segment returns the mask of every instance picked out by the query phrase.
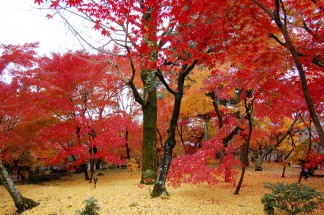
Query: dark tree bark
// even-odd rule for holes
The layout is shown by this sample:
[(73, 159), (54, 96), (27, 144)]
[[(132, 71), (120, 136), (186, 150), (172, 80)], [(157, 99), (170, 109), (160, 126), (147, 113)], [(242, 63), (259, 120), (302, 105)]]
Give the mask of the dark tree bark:
[(181, 144), (185, 154), (188, 154), (188, 152), (184, 143), (183, 134), (183, 127), (181, 124), (180, 129), (178, 128), (180, 127), (177, 127), (177, 131), (180, 138)]
[[(293, 139), (293, 136), (290, 132), (290, 137), (292, 141), (292, 147), (293, 147), (290, 151), (285, 157), (284, 160), (287, 160), (291, 154), (296, 148), (296, 147), (295, 143)], [(283, 178), (285, 177), (286, 165), (286, 163), (283, 168), (282, 177)], [(290, 164), (289, 165), (290, 167)]]
[(220, 130), (223, 126), (223, 118), (222, 114), (219, 109), (219, 108), (218, 104), (219, 106), (220, 101), (218, 97), (216, 97), (216, 95), (214, 91), (210, 92), (206, 95), (209, 96), (213, 101), (213, 106), (215, 111), (217, 115), (218, 121), (219, 122), (218, 127)]
[(87, 163), (85, 163), (81, 165), (82, 171), (84, 172), (85, 180), (90, 180), (90, 179), (87, 168)]
[(324, 132), (314, 107), (314, 102), (313, 104), (312, 98), (309, 92), (307, 80), (305, 72), (302, 64), (299, 58), (300, 54), (298, 53), (292, 40), (289, 34), (286, 26), (281, 19), (280, 15), (281, 5), (280, 0), (275, 0), (275, 9), (273, 12), (257, 0), (252, 1), (257, 5), (273, 20), (274, 20), (277, 26), (280, 30), (285, 40), (285, 43), (280, 42), (280, 44), (285, 44), (285, 46), (289, 51), (294, 61), (296, 67), (299, 74), (302, 90), (303, 94), (307, 104), (310, 115), (315, 126), (317, 132), (319, 136), (320, 141), (319, 143), (321, 147), (324, 147)]
[(30, 199), (23, 197), (10, 178), (8, 173), (5, 168), (2, 162), (0, 160), (0, 179), (2, 183), (5, 188), (9, 193), (19, 213), (37, 206), (40, 204)]
[[(234, 193), (236, 195), (238, 195), (244, 178), (246, 167), (248, 163), (248, 157), (250, 142), (252, 131), (253, 125), (252, 127), (252, 122), (253, 104), (253, 100), (254, 100), (253, 96), (253, 92), (254, 91), (250, 90), (248, 92), (247, 90), (247, 95), (244, 101), (245, 109), (246, 113), (246, 117), (248, 120), (249, 128), (249, 132), (245, 142), (244, 149), (244, 160), (240, 178), (239, 182)], [(248, 103), (248, 98), (249, 98), (253, 99), (249, 102)]]
[(126, 151), (126, 159), (130, 159), (131, 155), (130, 157), (130, 150), (128, 142), (128, 135), (129, 133), (127, 128), (126, 130), (125, 136), (126, 144), (125, 143)]
[(286, 165), (286, 163), (283, 168), (282, 177), (283, 179), (285, 177)]
[(154, 184), (153, 190), (151, 194), (152, 197), (157, 197), (161, 195), (168, 195), (166, 188), (166, 181), (168, 172), (171, 164), (172, 158), (172, 153), (173, 149), (176, 144), (175, 135), (178, 121), (180, 113), (181, 102), (183, 97), (184, 85), (185, 78), (194, 67), (197, 61), (195, 60), (190, 66), (184, 65), (183, 67), (183, 71), (178, 74), (177, 83), (177, 91), (172, 90), (167, 83), (164, 78), (161, 72), (157, 72), (157, 76), (167, 89), (174, 97), (174, 102), (172, 114), (170, 123), (168, 131), (168, 137), (165, 142), (164, 147), (164, 152), (161, 164), (160, 165), (157, 178)]
[(93, 183), (92, 182), (94, 176), (95, 162), (94, 158), (91, 158), (90, 161), (90, 170), (89, 179), (89, 183)]
[(245, 157), (249, 155), (246, 155), (246, 149), (245, 151), (246, 145), (246, 143), (244, 143), (244, 144), (240, 146), (240, 150), (239, 157), (241, 162), (245, 164), (245, 166), (249, 166), (249, 160), (248, 156), (247, 158)]
[(165, 195), (168, 195), (165, 184), (168, 172), (169, 169), (171, 164), (172, 158), (172, 153), (173, 149), (176, 144), (175, 137), (175, 133), (177, 125), (177, 121), (179, 116), (182, 94), (180, 96), (179, 94), (175, 96), (175, 98), (174, 107), (169, 129), (168, 133), (168, 137), (164, 145), (164, 152), (161, 164), (159, 168), (159, 173), (152, 192), (152, 197), (157, 197), (161, 195), (161, 194)]
[[(217, 97), (215, 92), (213, 91), (207, 94), (213, 101), (213, 106), (217, 116), (219, 124), (218, 125), (218, 129), (221, 130), (223, 126), (223, 116), (219, 108), (219, 106), (220, 104), (225, 105), (228, 103), (232, 102), (230, 101), (222, 100)], [(233, 138), (234, 136), (238, 134), (238, 132), (242, 129), (238, 126), (236, 126), (227, 136), (223, 138), (222, 142), (224, 147), (227, 148), (228, 144)], [(230, 182), (229, 178), (227, 177), (226, 176), (231, 174), (228, 168), (225, 169), (225, 182)], [(225, 155), (225, 151), (223, 150), (221, 150), (218, 156), (221, 163)], [(239, 101), (234, 98), (232, 99), (233, 103), (237, 103)]]

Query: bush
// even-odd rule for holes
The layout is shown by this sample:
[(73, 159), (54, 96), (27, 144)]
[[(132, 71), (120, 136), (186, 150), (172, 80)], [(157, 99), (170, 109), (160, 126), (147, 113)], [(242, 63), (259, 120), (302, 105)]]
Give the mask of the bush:
[(82, 211), (78, 210), (76, 211), (76, 215), (99, 215), (98, 210), (99, 212), (100, 208), (98, 204), (98, 200), (93, 197), (91, 197), (84, 201), (85, 205), (86, 204)]
[(261, 201), (264, 206), (264, 211), (268, 214), (274, 214), (275, 207), (281, 211), (285, 211), (293, 215), (298, 214), (302, 212), (306, 212), (308, 213), (313, 211), (318, 208), (319, 204), (324, 202), (321, 193), (310, 187), (303, 186), (297, 183), (288, 184), (282, 183), (278, 183), (274, 184), (265, 184), (264, 186), (272, 190), (272, 194), (266, 194), (262, 197)]

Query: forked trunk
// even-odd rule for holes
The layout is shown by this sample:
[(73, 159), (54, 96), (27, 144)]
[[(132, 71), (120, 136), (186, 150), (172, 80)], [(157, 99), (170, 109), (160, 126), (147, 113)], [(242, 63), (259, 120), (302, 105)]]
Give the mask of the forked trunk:
[(16, 187), (13, 182), (10, 178), (8, 173), (5, 168), (2, 162), (0, 160), (0, 179), (5, 188), (9, 193), (19, 213), (37, 206), (40, 204), (30, 199), (26, 198), (21, 195), (19, 191)]
[[(165, 142), (164, 147), (164, 152), (161, 164), (159, 169), (158, 176), (154, 184), (153, 190), (151, 194), (152, 197), (157, 197), (161, 195), (168, 195), (168, 193), (166, 189), (166, 182), (167, 176), (172, 160), (172, 152), (175, 145), (176, 145), (175, 136), (178, 121), (180, 113), (181, 103), (183, 95), (184, 83), (185, 78), (188, 73), (190, 70), (188, 72), (184, 73), (180, 73), (178, 77), (178, 90), (177, 92), (171, 91), (174, 96), (174, 102), (172, 114), (168, 131), (168, 137)], [(162, 79), (160, 75), (160, 80)], [(193, 67), (195, 64), (194, 62)]]
[(261, 171), (263, 170), (262, 165), (263, 162), (267, 155), (268, 157), (269, 153), (272, 153), (267, 151), (266, 151), (261, 154), (261, 155), (255, 163), (255, 171)]

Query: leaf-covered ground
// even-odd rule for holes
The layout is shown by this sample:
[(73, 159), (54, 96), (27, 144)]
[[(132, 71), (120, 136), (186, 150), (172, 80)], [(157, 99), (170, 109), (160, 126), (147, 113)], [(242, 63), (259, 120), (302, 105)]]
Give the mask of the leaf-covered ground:
[[(98, 176), (97, 188), (93, 189), (93, 185), (84, 180), (82, 174), (62, 178), (58, 181), (47, 182), (35, 185), (17, 185), (24, 196), (40, 202), (39, 206), (31, 210), (24, 212), (23, 215), (48, 215), (75, 214), (76, 209), (82, 209), (84, 200), (92, 196), (98, 199), (101, 208), (100, 214), (172, 214), (213, 214), (230, 215), (241, 214), (256, 215), (263, 214), (263, 207), (260, 200), (264, 193), (270, 191), (262, 187), (263, 182), (297, 182), (300, 169), (287, 166), (286, 177), (281, 179), (282, 166), (278, 164), (264, 164), (264, 172), (254, 172), (253, 167), (249, 167), (241, 190), (240, 195), (232, 195), (235, 189), (234, 184), (224, 183), (220, 183), (214, 186), (201, 186), (185, 185), (175, 189), (169, 186), (168, 190), (171, 195), (167, 198), (159, 198), (151, 199), (149, 194), (151, 187), (147, 186), (140, 188), (137, 186), (140, 176), (139, 172), (131, 173), (126, 170), (113, 170), (99, 171), (104, 173), (104, 176)], [(9, 195), (3, 187), (0, 187), (0, 214), (15, 214), (15, 207)], [(306, 181), (304, 179), (301, 183), (315, 188), (319, 191), (324, 192), (324, 178), (312, 178)], [(323, 208), (312, 214), (323, 214)]]

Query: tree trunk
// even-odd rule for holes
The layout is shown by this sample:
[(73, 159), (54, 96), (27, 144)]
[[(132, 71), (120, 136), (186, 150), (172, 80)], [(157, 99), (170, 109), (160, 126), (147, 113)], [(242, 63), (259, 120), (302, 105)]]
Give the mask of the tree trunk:
[(37, 206), (40, 204), (30, 199), (26, 198), (21, 195), (19, 191), (16, 187), (13, 182), (10, 178), (8, 173), (5, 168), (2, 162), (0, 160), (0, 179), (5, 188), (9, 193), (19, 213)]
[[(158, 168), (157, 153), (157, 137), (156, 133), (157, 127), (157, 97), (156, 88), (152, 82), (152, 72), (154, 71), (148, 70), (142, 70), (141, 75), (142, 81), (144, 85), (144, 99), (145, 101), (142, 107), (143, 115), (143, 145), (142, 151), (143, 155), (142, 166), (142, 170), (141, 183), (146, 184), (151, 184), (155, 181)], [(155, 75), (154, 78), (155, 81)]]
[(152, 193), (151, 194), (152, 197), (157, 197), (161, 195), (167, 196), (169, 195), (166, 189), (166, 181), (168, 172), (171, 164), (172, 158), (172, 152), (174, 147), (176, 143), (174, 139), (172, 141), (172, 137), (170, 137), (166, 140), (164, 148), (164, 152), (161, 164), (159, 169), (159, 173), (156, 181), (155, 182)]
[[(151, 194), (152, 197), (157, 197), (161, 195), (168, 195), (166, 188), (166, 181), (168, 172), (171, 164), (172, 158), (172, 152), (175, 145), (176, 145), (175, 136), (178, 121), (180, 113), (181, 103), (183, 95), (184, 85), (185, 78), (194, 66), (196, 64), (196, 60), (191, 66), (184, 70), (187, 72), (179, 73), (178, 78), (178, 88), (177, 92), (168, 89), (174, 96), (174, 104), (173, 108), (172, 115), (168, 131), (168, 137), (165, 142), (164, 147), (164, 152), (163, 156), (162, 161), (159, 168), (158, 176), (154, 184), (153, 190)], [(166, 85), (167, 85), (165, 81), (161, 75), (159, 78)]]
[(91, 158), (90, 161), (90, 172), (89, 179), (89, 183), (92, 183), (93, 178), (94, 174), (95, 161), (94, 158)]
[(284, 37), (286, 41), (288, 48), (292, 55), (297, 69), (298, 71), (302, 87), (302, 89), (308, 108), (312, 119), (314, 123), (315, 127), (320, 139), (320, 144), (323, 148), (324, 146), (324, 134), (323, 129), (319, 120), (316, 112), (314, 106), (311, 96), (309, 92), (308, 85), (305, 72), (302, 65), (300, 61), (296, 50), (291, 40), (287, 30), (282, 24), (278, 25), (281, 30)]
[(266, 149), (261, 155), (258, 159), (255, 164), (255, 171), (262, 171), (262, 164), (264, 159), (269, 155), (271, 158), (271, 154), (270, 154), (272, 150), (271, 151)]
[(286, 165), (284, 165), (282, 174), (282, 178), (284, 178), (285, 177)]
[(262, 167), (263, 159), (259, 158), (255, 164), (255, 171), (261, 171), (264, 169)]
[(205, 140), (208, 141), (210, 139), (209, 134), (209, 124), (208, 126), (209, 120), (209, 115), (207, 114), (206, 113), (203, 117), (204, 122), (204, 126)]
[(240, 179), (238, 184), (234, 193), (236, 195), (238, 195), (242, 184), (243, 182), (244, 177), (246, 168), (246, 165), (243, 165), (243, 167), (241, 173)]
[[(249, 166), (249, 162), (248, 155), (246, 155), (245, 149), (246, 147), (246, 143), (244, 143), (240, 148), (240, 155), (239, 153), (240, 160), (243, 164), (244, 162), (246, 166)], [(247, 156), (247, 158), (245, 157)]]
[(87, 163), (85, 163), (81, 165), (82, 171), (84, 172), (85, 180), (90, 180), (87, 168)]
[(125, 143), (126, 151), (126, 159), (130, 159), (130, 149), (128, 143), (128, 135), (129, 133), (127, 128), (126, 130), (125, 136), (126, 144)]
[(264, 5), (257, 0), (252, 1), (256, 4), (269, 15), (270, 18), (274, 20), (277, 26), (280, 30), (285, 40), (285, 45), (289, 51), (294, 61), (296, 67), (299, 74), (302, 90), (305, 99), (307, 104), (310, 115), (313, 121), (320, 140), (319, 145), (324, 148), (324, 132), (315, 110), (311, 95), (310, 96), (306, 75), (303, 66), (300, 60), (299, 59), (299, 54), (296, 49), (291, 39), (286, 26), (282, 21), (280, 17), (280, 8), (281, 10), (280, 2), (279, 0), (275, 0), (276, 5), (276, 9), (274, 12), (265, 7)]
[(247, 138), (245, 142), (244, 151), (244, 159), (243, 166), (239, 182), (234, 193), (236, 195), (238, 195), (244, 178), (246, 167), (248, 163), (248, 157), (250, 142), (252, 133), (253, 125), (252, 127), (252, 122), (253, 104), (254, 98), (251, 99), (253, 100), (249, 103), (248, 104), (247, 98), (251, 98), (253, 94), (252, 95), (253, 91), (252, 90), (248, 90), (250, 91), (247, 91), (247, 96), (244, 102), (246, 114), (246, 116), (248, 120), (249, 128), (249, 132)]

